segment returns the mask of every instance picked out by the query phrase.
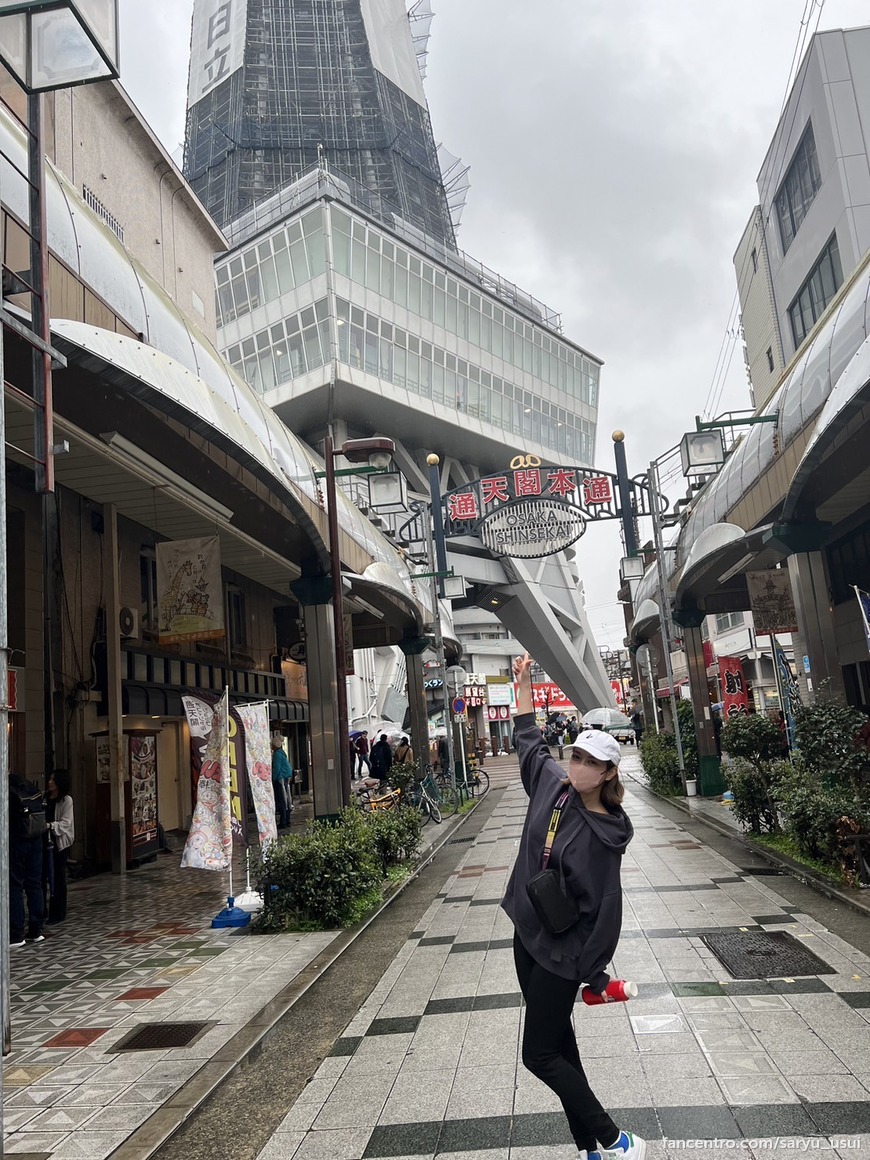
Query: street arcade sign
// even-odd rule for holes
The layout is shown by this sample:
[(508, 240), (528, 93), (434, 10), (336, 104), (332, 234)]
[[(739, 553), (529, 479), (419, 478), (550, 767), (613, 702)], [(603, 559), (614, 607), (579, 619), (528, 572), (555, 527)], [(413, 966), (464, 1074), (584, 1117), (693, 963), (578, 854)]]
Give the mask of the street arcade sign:
[[(509, 471), (487, 476), (446, 493), (443, 498), (446, 537), (476, 535), (494, 555), (526, 559), (539, 558), (555, 554), (580, 539), (589, 521), (621, 518), (617, 476), (590, 468), (547, 466), (535, 455), (518, 455), (512, 460)], [(650, 514), (649, 493), (645, 487), (630, 481), (633, 517)]]

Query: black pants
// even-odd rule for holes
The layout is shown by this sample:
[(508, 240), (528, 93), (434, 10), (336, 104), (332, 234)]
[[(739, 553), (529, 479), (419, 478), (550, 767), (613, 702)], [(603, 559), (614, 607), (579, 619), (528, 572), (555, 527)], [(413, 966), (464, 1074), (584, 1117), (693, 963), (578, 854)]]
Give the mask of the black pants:
[(590, 1088), (580, 1060), (571, 1020), (579, 984), (553, 974), (537, 964), (514, 933), (514, 955), (517, 975), (526, 1006), (522, 1053), (522, 1064), (557, 1095), (563, 1106), (572, 1136), (579, 1150), (591, 1151), (614, 1142), (619, 1137), (619, 1130)]
[[(28, 840), (19, 840), (10, 842), (9, 858), (10, 896), (9, 906), (10, 926), (10, 943), (20, 943), (25, 937), (25, 929), (28, 938), (34, 938), (41, 934), (44, 920), (44, 898), (42, 876), (44, 843), (42, 837)], [(28, 915), (25, 914), (25, 894), (27, 899)]]
[(49, 853), (53, 858), (53, 870), (52, 889), (49, 906), (49, 918), (51, 922), (61, 922), (65, 920), (67, 915), (67, 863), (69, 859), (70, 851), (69, 847), (63, 850), (53, 847)]

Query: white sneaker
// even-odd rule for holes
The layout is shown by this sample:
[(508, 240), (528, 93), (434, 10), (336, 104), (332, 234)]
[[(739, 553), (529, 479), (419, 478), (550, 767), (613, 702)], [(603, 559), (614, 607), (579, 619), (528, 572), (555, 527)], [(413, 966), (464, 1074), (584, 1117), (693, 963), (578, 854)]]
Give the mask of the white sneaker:
[(602, 1160), (644, 1160), (646, 1153), (646, 1142), (629, 1132), (622, 1130), (618, 1140), (609, 1148), (601, 1148)]
[(10, 949), (16, 949), (26, 945), (24, 938), (20, 941), (14, 942), (9, 942)]

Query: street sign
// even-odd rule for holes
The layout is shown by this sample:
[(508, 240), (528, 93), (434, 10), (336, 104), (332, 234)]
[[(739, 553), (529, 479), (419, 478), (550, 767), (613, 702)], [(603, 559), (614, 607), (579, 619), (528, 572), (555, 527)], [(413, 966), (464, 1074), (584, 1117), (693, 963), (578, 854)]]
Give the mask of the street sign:
[(455, 714), (460, 716), (464, 715), (466, 707), (465, 701), (462, 697), (458, 696), (452, 700), (452, 708)]
[(459, 724), (463, 723), (465, 720), (464, 714), (458, 713), (454, 713), (454, 723)]

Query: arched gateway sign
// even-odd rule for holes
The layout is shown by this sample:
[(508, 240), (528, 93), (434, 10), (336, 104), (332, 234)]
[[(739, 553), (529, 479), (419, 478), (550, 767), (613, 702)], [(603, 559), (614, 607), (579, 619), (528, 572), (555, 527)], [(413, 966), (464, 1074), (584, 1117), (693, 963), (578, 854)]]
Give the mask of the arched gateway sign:
[[(590, 521), (634, 518), (652, 514), (648, 490), (645, 485), (590, 468), (543, 465), (535, 455), (516, 456), (507, 471), (487, 476), (442, 495), (444, 510), (444, 533), (446, 537), (476, 535), (493, 554), (525, 559), (538, 558), (557, 553), (579, 539)], [(625, 513), (619, 498), (628, 497), (629, 510)]]

